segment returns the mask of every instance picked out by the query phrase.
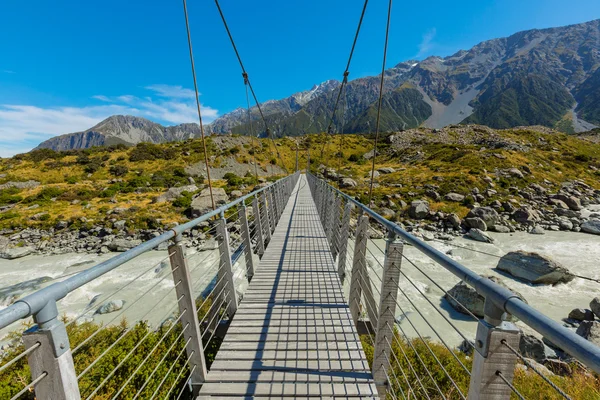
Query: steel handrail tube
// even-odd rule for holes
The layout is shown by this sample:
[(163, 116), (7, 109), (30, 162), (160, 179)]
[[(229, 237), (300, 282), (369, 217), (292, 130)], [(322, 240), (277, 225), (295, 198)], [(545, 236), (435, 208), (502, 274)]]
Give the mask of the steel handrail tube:
[(0, 329), (20, 320), (36, 314), (42, 310), (47, 304), (61, 300), (71, 292), (140, 255), (155, 248), (159, 245), (191, 229), (215, 216), (219, 215), (232, 207), (276, 185), (281, 184), (292, 178), (296, 174), (292, 174), (237, 199), (193, 220), (177, 226), (168, 231), (129, 250), (81, 272), (63, 281), (54, 283), (20, 299), (8, 307), (0, 311)]
[[(506, 312), (515, 316), (559, 347), (578, 359), (596, 372), (600, 374), (600, 348), (558, 323), (524, 302), (512, 292), (488, 279), (484, 278), (436, 249), (407, 232), (396, 224), (384, 218), (368, 207), (350, 196), (328, 184), (332, 189), (348, 201), (354, 204), (365, 213), (384, 226), (395, 233), (402, 239), (416, 248), (450, 272), (471, 286), (480, 294)], [(320, 179), (308, 172), (306, 174), (315, 179)]]

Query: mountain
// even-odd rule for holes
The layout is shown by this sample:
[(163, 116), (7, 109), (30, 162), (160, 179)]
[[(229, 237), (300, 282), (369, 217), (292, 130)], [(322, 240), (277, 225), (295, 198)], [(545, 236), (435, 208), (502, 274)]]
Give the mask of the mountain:
[(105, 146), (122, 143), (128, 145), (145, 142), (159, 143), (173, 141), (179, 141), (200, 136), (200, 130), (197, 124), (190, 123), (167, 127), (161, 125), (140, 117), (116, 115), (108, 118), (88, 130), (54, 137), (41, 143), (37, 148), (49, 148), (57, 151), (92, 147), (97, 146)]
[[(568, 131), (584, 131), (600, 124), (600, 19), (589, 22), (563, 27), (519, 32), (509, 37), (485, 41), (468, 50), (462, 50), (448, 57), (430, 57), (422, 61), (409, 60), (385, 71), (385, 91), (382, 114), (385, 118), (381, 129), (388, 130), (406, 129), (421, 125), (434, 128), (461, 123), (477, 123), (496, 128), (505, 128), (526, 125), (541, 125), (564, 128)], [(315, 96), (298, 110), (285, 111), (275, 110), (266, 114), (273, 132), (278, 136), (320, 132), (326, 129), (337, 93), (334, 89)], [(373, 131), (375, 124), (379, 76), (354, 79), (348, 83), (345, 95), (345, 111), (343, 133), (355, 133)], [(247, 118), (225, 132), (249, 133)], [(337, 132), (343, 129), (336, 119)], [(258, 120), (258, 114), (253, 112), (253, 120)], [(228, 113), (221, 118), (230, 119)]]
[[(440, 128), (448, 125), (474, 123), (500, 129), (528, 125), (543, 125), (571, 133), (590, 130), (600, 125), (600, 19), (589, 22), (562, 27), (524, 31), (508, 37), (485, 41), (468, 50), (461, 50), (445, 58), (432, 56), (421, 61), (408, 60), (386, 70), (380, 129), (387, 132), (419, 127)], [(292, 136), (326, 131), (341, 83), (335, 80), (328, 80), (306, 91), (296, 93), (284, 99), (266, 101), (260, 106), (274, 136)], [(86, 131), (59, 136), (39, 145), (59, 150), (117, 143), (160, 142), (184, 139), (199, 136), (199, 127), (193, 123), (167, 127), (140, 118), (115, 116)], [(349, 81), (343, 94), (339, 110), (334, 119), (334, 131), (348, 133), (367, 133), (375, 130), (380, 76), (368, 76)], [(217, 134), (232, 133), (265, 135), (265, 128), (255, 105), (250, 111), (250, 123), (247, 109), (239, 108), (218, 118), (206, 126), (206, 132)]]

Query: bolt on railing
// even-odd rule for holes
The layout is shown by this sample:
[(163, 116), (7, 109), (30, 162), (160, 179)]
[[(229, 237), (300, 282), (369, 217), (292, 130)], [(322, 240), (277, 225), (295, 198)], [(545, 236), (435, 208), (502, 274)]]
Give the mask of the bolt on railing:
[[(245, 275), (249, 281), (254, 273), (252, 241), (245, 202), (251, 198), (257, 239), (256, 250), (260, 256), (264, 251), (263, 232), (270, 235), (281, 215), (274, 210), (282, 210), (298, 180), (297, 172), (184, 224), (178, 226), (149, 241), (84, 271), (26, 296), (0, 311), (0, 329), (32, 315), (36, 325), (24, 332), (22, 337), (25, 350), (0, 367), (0, 374), (15, 366), (26, 356), (31, 372), (31, 382), (12, 397), (16, 399), (30, 390), (34, 390), (36, 398), (42, 400), (75, 400), (95, 397), (137, 351), (141, 351), (152, 330), (148, 331), (103, 379), (97, 387), (80, 387), (81, 379), (98, 366), (133, 329), (135, 325), (123, 329), (120, 336), (78, 374), (75, 369), (73, 353), (91, 345), (105, 327), (100, 326), (72, 350), (66, 328), (90, 311), (88, 307), (76, 319), (65, 324), (59, 317), (57, 302), (73, 291), (144, 253), (170, 240), (175, 241), (167, 248), (174, 285), (159, 302), (164, 300), (173, 290), (177, 300), (175, 306), (167, 309), (163, 322), (177, 309), (178, 316), (158, 341), (117, 391), (101, 394), (114, 399), (118, 399), (128, 385), (132, 385), (134, 376), (169, 337), (175, 337), (165, 354), (154, 354), (161, 359), (133, 398), (152, 390), (152, 398), (165, 390), (167, 397), (183, 379), (180, 395), (189, 387), (193, 396), (197, 393), (207, 374), (207, 367), (204, 355), (217, 331), (219, 321), (227, 315), (232, 318), (237, 309), (238, 295), (234, 279), (234, 260), (225, 214), (238, 205), (236, 223), (240, 225), (241, 239), (234, 247), (233, 251), (245, 254)], [(190, 259), (182, 242), (183, 233), (216, 216), (220, 217), (208, 232), (218, 238), (218, 257), (215, 277), (209, 274), (192, 283), (192, 271), (205, 264), (211, 253), (192, 269), (189, 265)], [(116, 322), (116, 318), (158, 287), (170, 275), (164, 275), (132, 303), (127, 305), (111, 319), (107, 325)], [(170, 353), (177, 351), (177, 355), (166, 374), (162, 371), (159, 384), (152, 380)], [(107, 300), (145, 274), (154, 272), (162, 268), (161, 261), (102, 299)], [(195, 291), (197, 286), (209, 285), (207, 279), (215, 282), (214, 287), (200, 298), (198, 305)], [(170, 388), (164, 386), (170, 374), (176, 377)], [(208, 310), (200, 321), (199, 312), (206, 306)], [(137, 321), (141, 323), (158, 303)], [(270, 221), (267, 215), (267, 201), (272, 213)], [(174, 329), (176, 325), (181, 327), (181, 332), (177, 337)]]
[[(334, 255), (337, 249), (338, 273), (341, 279), (350, 278), (348, 301), (352, 317), (359, 331), (366, 330), (374, 346), (372, 368), (375, 383), (381, 399), (389, 395), (396, 399), (398, 392), (402, 398), (447, 398), (452, 392), (457, 398), (507, 400), (513, 395), (523, 398), (513, 383), (514, 373), (518, 360), (522, 360), (563, 398), (570, 398), (565, 392), (527, 361), (519, 352), (520, 332), (514, 324), (502, 319), (504, 314), (512, 314), (596, 372), (600, 372), (600, 349), (529, 306), (513, 293), (485, 278), (481, 277), (379, 215), (366, 206), (312, 175), (307, 173), (309, 186), (329, 239), (328, 227), (335, 228), (331, 221), (344, 208), (336, 241), (338, 248), (331, 247)], [(403, 253), (403, 247), (409, 243), (448, 271), (473, 287), (485, 299), (482, 319), (475, 316), (457, 299)], [(477, 331), (473, 343), (401, 267), (402, 259), (441, 290), (477, 322)], [(407, 282), (416, 292), (464, 341), (465, 351), (473, 353), (471, 369), (467, 368), (464, 361), (446, 341), (446, 334), (433, 324), (415, 302), (414, 295), (407, 293), (400, 284), (401, 280)], [(421, 333), (416, 318), (424, 322), (449, 352), (460, 368), (452, 370), (437, 356), (427, 335)], [(386, 246), (383, 250), (369, 238), (369, 219), (387, 234)], [(446, 393), (436, 377), (443, 377), (452, 389)], [(407, 312), (399, 301), (399, 297), (409, 304), (413, 312)], [(468, 376), (468, 384), (460, 383), (459, 372)], [(433, 359), (436, 370), (431, 370), (424, 358)], [(352, 218), (356, 219), (356, 231), (352, 233), (350, 227)], [(383, 263), (372, 252), (380, 251)], [(372, 286), (371, 279), (379, 279), (379, 285)], [(358, 210), (356, 217), (351, 216), (353, 206)], [(402, 319), (395, 317), (399, 310)], [(375, 293), (380, 297), (377, 304)], [(368, 256), (374, 264), (367, 261)]]

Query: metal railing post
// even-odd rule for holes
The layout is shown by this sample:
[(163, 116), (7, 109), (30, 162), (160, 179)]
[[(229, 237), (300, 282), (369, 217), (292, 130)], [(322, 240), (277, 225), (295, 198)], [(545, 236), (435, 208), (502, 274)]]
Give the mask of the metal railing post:
[(259, 199), (259, 205), (262, 204), (263, 210), (262, 218), (261, 223), (263, 230), (265, 242), (267, 245), (270, 241), (271, 237), (271, 233), (273, 230), (273, 216), (267, 204), (268, 199), (267, 198), (267, 193), (263, 192)]
[(341, 231), (340, 210), (342, 202), (341, 196), (337, 196), (334, 203), (334, 207), (332, 211), (333, 218), (332, 225), (333, 232), (332, 235), (332, 242), (331, 246), (332, 254), (333, 259), (335, 260), (338, 254), (339, 248), (340, 239)]
[(344, 283), (346, 267), (348, 241), (349, 237), (350, 219), (352, 208), (352, 203), (347, 202), (344, 207), (344, 212), (341, 225), (339, 239), (338, 269), (338, 273), (340, 277), (342, 284)]
[(29, 349), (35, 346), (39, 346), (27, 356), (33, 382), (40, 379), (35, 385), (36, 398), (42, 400), (77, 400), (81, 398), (68, 336), (65, 325), (58, 317), (57, 305), (54, 299), (50, 299), (46, 305), (34, 316), (34, 320), (37, 324), (23, 333), (23, 341), (25, 349)]
[(201, 386), (205, 381), (207, 370), (204, 354), (202, 339), (202, 334), (200, 329), (195, 298), (193, 294), (192, 282), (188, 265), (185, 255), (185, 250), (181, 235), (179, 235), (174, 238), (175, 243), (169, 246), (168, 250), (177, 299), (181, 299), (178, 302), (180, 317), (180, 322), (182, 326), (187, 344), (186, 349), (188, 363), (192, 372), (190, 381), (194, 395), (198, 394)]
[(512, 391), (505, 381), (512, 383), (517, 357), (504, 343), (514, 348), (519, 349), (520, 333), (514, 324), (500, 320), (504, 311), (491, 301), (486, 299), (484, 305), (484, 319), (479, 322), (477, 329), (470, 383), (468, 395), (468, 400), (507, 400), (511, 398)]
[[(257, 237), (257, 253), (261, 259), (264, 254), (265, 249), (264, 242), (263, 233), (262, 216), (260, 212), (259, 202), (257, 197), (255, 196), (252, 201), (252, 205), (254, 217), (254, 225)], [(265, 211), (266, 213), (266, 206)]]
[(245, 247), (244, 249), (246, 265), (247, 277), (249, 283), (251, 281), (254, 274), (254, 268), (253, 251), (250, 238), (250, 233), (246, 211), (246, 207), (244, 202), (241, 202), (238, 207), (238, 215), (240, 220), (241, 228), (241, 234)]
[(273, 233), (274, 232), (278, 221), (277, 214), (276, 205), (274, 199), (273, 190), (269, 190), (267, 194), (268, 196), (269, 213), (270, 219), (270, 223), (271, 233)]
[[(227, 230), (226, 221), (223, 212), (217, 223), (217, 231), (219, 243), (219, 250), (221, 267), (219, 270), (217, 277), (217, 282), (222, 281), (221, 285), (226, 285), (223, 295), (226, 302), (229, 296), (228, 302), (229, 304), (227, 310), (230, 318), (234, 316), (238, 306), (238, 298), (235, 287), (231, 258), (231, 252), (229, 242), (229, 234)], [(221, 290), (218, 286), (215, 290)]]
[(335, 212), (334, 208), (335, 204), (335, 195), (332, 191), (328, 190), (329, 193), (326, 206), (326, 211), (324, 217), (324, 225), (329, 244), (331, 250), (333, 246), (334, 226), (333, 227), (334, 222), (334, 218)]
[(386, 243), (385, 258), (382, 275), (381, 289), (381, 293), (376, 331), (372, 370), (374, 379), (380, 398), (385, 400), (388, 385), (387, 378), (390, 366), (391, 350), (390, 345), (393, 341), (396, 306), (396, 300), (398, 295), (401, 261), (402, 261), (403, 243), (395, 241), (396, 236), (392, 231), (388, 231), (388, 235)]
[(353, 259), (353, 264), (351, 274), (351, 280), (349, 296), (349, 306), (354, 323), (357, 325), (360, 317), (360, 302), (362, 295), (361, 274), (363, 267), (366, 263), (366, 252), (368, 228), (369, 221), (367, 216), (361, 216), (358, 222)]

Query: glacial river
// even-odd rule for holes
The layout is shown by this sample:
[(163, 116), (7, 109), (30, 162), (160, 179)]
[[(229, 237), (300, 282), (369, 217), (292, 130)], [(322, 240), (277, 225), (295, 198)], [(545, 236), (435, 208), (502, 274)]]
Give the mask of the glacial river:
[[(600, 236), (582, 233), (562, 232), (548, 232), (544, 235), (534, 235), (522, 232), (510, 234), (489, 233), (495, 240), (494, 244), (481, 243), (460, 237), (449, 243), (433, 241), (428, 243), (455, 259), (479, 274), (497, 275), (507, 285), (522, 294), (531, 305), (558, 322), (574, 308), (588, 308), (589, 302), (600, 294), (600, 283), (579, 279), (555, 286), (531, 286), (494, 271), (499, 257), (510, 251), (521, 250), (539, 253), (559, 262), (576, 274), (600, 279)], [(106, 324), (118, 324), (124, 317), (129, 322), (145, 319), (155, 326), (169, 317), (176, 307), (167, 251), (150, 251), (67, 295), (59, 304), (60, 311), (70, 319), (76, 318), (80, 321), (92, 320)], [(20, 297), (31, 292), (31, 288), (6, 288), (21, 282), (46, 277), (56, 280), (90, 267), (115, 255), (66, 254), (53, 256), (29, 256), (12, 261), (0, 259), (0, 298), (2, 309), (11, 301), (11, 293)], [(398, 316), (407, 334), (413, 336), (411, 321), (423, 335), (438, 339), (415, 309), (419, 310), (449, 345), (457, 345), (462, 339), (435, 309), (406, 278), (402, 277), (400, 285), (407, 297), (400, 293), (398, 299), (404, 313), (398, 310)], [(469, 317), (454, 310), (442, 298), (443, 292), (405, 260), (402, 265), (403, 271), (442, 313), (448, 318), (469, 338), (474, 337), (476, 325)], [(198, 296), (211, 285), (218, 263), (218, 251), (211, 250), (197, 253), (190, 251), (189, 262), (195, 292)], [(406, 246), (404, 254), (445, 290), (452, 288), (459, 280), (411, 246)], [(383, 255), (380, 250), (386, 248), (383, 240), (369, 241), (368, 259), (375, 272), (370, 272), (375, 286), (379, 285)], [(111, 300), (125, 300), (123, 310), (102, 315), (95, 313), (99, 306)], [(238, 291), (245, 288), (244, 262), (242, 258), (234, 267)], [(10, 331), (23, 329), (17, 323), (0, 331), (0, 338)], [(472, 251), (468, 249), (481, 251), (492, 255)]]

